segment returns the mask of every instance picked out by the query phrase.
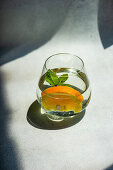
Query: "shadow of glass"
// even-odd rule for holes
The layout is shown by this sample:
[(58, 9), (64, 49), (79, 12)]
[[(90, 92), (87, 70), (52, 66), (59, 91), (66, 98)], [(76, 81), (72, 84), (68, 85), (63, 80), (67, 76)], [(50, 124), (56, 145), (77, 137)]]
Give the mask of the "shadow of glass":
[(99, 0), (98, 9), (98, 27), (101, 41), (104, 48), (104, 49), (110, 47), (112, 44), (113, 46), (113, 0)]
[(16, 150), (16, 145), (13, 140), (9, 135), (9, 129), (8, 127), (10, 115), (11, 114), (10, 110), (5, 101), (4, 93), (4, 89), (3, 86), (4, 88), (3, 78), (1, 74), (0, 75), (0, 170), (19, 170), (21, 169), (19, 161)]
[(27, 117), (27, 121), (33, 126), (40, 129), (54, 130), (66, 128), (74, 125), (81, 121), (85, 114), (85, 110), (79, 113), (79, 114), (72, 117), (67, 117), (69, 118), (64, 117), (61, 121), (54, 121), (50, 119), (49, 119), (47, 114), (41, 114), (41, 107), (37, 100), (35, 101), (31, 104), (31, 105), (28, 110)]
[[(23, 56), (32, 51), (38, 48), (50, 40), (55, 33), (57, 32), (64, 21), (65, 17), (70, 6), (73, 1), (74, 0), (65, 0), (61, 1), (55, 0), (56, 1), (46, 0), (41, 0), (30, 1), (32, 0), (24, 1), (20, 2), (19, 0), (16, 1), (16, 4), (12, 1), (3, 0), (1, 4), (0, 11), (0, 16), (2, 16), (0, 19), (0, 23), (2, 23), (2, 25), (0, 28), (0, 38), (1, 36), (0, 43), (0, 65), (4, 64), (8, 62)], [(7, 14), (9, 13), (10, 15)]]

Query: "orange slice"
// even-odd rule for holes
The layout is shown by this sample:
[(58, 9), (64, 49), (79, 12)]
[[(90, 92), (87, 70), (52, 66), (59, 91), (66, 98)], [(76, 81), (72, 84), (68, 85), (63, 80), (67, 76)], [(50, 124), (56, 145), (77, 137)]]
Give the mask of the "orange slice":
[(76, 90), (70, 87), (64, 86), (54, 86), (56, 87), (51, 87), (46, 89), (41, 93), (42, 99), (42, 105), (46, 110), (53, 111), (74, 111), (76, 113), (81, 111), (82, 109), (82, 103), (81, 103), (84, 99), (80, 92), (79, 92)]

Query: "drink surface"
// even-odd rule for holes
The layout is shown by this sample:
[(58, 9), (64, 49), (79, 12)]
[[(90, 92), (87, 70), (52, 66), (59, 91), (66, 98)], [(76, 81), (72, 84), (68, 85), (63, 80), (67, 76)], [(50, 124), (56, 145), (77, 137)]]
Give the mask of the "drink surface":
[(67, 68), (55, 68), (57, 69), (52, 69), (53, 73), (54, 71), (59, 78), (62, 74), (68, 74), (68, 78), (64, 84), (64, 85), (68, 83), (69, 87), (65, 86), (58, 86), (54, 87), (50, 86), (48, 82), (46, 82), (45, 78), (45, 74), (40, 78), (39, 85), (41, 92), (40, 103), (41, 101), (42, 106), (48, 113), (62, 116), (69, 115), (69, 116), (72, 115), (76, 114), (83, 110), (88, 104), (90, 100), (91, 93), (90, 91), (89, 82), (87, 78), (86, 74), (85, 74), (79, 70)]

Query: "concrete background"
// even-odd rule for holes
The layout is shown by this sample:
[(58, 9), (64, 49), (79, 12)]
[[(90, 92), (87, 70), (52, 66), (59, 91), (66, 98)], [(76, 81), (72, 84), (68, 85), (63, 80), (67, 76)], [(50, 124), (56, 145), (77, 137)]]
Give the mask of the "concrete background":
[[(50, 39), (56, 32), (59, 28), (63, 22), (64, 20), (69, 7), (73, 1), (74, 0), (46, 0), (48, 1), (42, 0), (32, 0), (34, 1), (28, 0), (23, 0), (21, 1), (17, 0), (13, 1), (6, 0), (2, 1), (1, 0), (0, 13), (0, 24), (1, 22), (0, 31), (0, 55), (2, 59), (1, 63), (4, 63), (23, 56), (29, 52), (37, 48), (38, 48), (45, 43), (50, 40)], [(7, 53), (11, 51), (13, 51), (13, 57), (11, 53), (10, 58)], [(7, 55), (8, 57), (5, 56)]]
[[(81, 36), (80, 31), (83, 27), (82, 25), (88, 24), (87, 28), (88, 28), (85, 32), (85, 34), (83, 30), (81, 31), (86, 35), (87, 35), (91, 26), (93, 28), (94, 23), (91, 19), (95, 12), (90, 10), (90, 6), (97, 5), (97, 19), (98, 29), (101, 41), (104, 48), (110, 47), (113, 43), (113, 17), (112, 13), (113, 9), (113, 1), (111, 0), (105, 1), (107, 0), (100, 0), (93, 2), (92, 0), (88, 1), (82, 0), (45, 0), (35, 0), (31, 2), (31, 0), (24, 0), (20, 1), (18, 0), (12, 1), (6, 0), (2, 0), (0, 3), (0, 60), (0, 65), (6, 63), (15, 59), (21, 57), (34, 50), (38, 48), (50, 40), (55, 33), (59, 30), (65, 19), (67, 13), (69, 9), (73, 2), (77, 3), (74, 7), (73, 14), (76, 21), (73, 22), (70, 28), (72, 29), (77, 26), (77, 28), (74, 34), (79, 35), (79, 39)], [(83, 20), (85, 16), (83, 17), (85, 8), (87, 11), (87, 7), (89, 7), (88, 12), (89, 10), (89, 16), (87, 13), (87, 19)], [(71, 17), (69, 21), (71, 23)], [(89, 25), (92, 24), (92, 26)]]
[[(11, 23), (9, 23), (10, 19), (6, 20), (2, 18), (2, 27), (0, 45), (2, 50), (1, 54), (0, 83), (0, 140), (0, 169), (7, 170), (54, 170), (52, 169), (59, 170), (92, 170), (113, 169), (113, 101), (112, 103), (113, 96), (112, 92), (113, 84), (112, 78), (113, 72), (113, 62), (112, 58), (113, 53), (112, 38), (112, 1), (82, 0), (69, 1), (64, 0), (64, 1), (38, 1), (34, 6), (29, 3), (25, 9), (23, 2), (28, 3), (29, 1), (16, 1), (15, 7), (11, 6), (11, 10), (10, 15), (1, 11), (4, 9), (9, 11), (7, 4), (14, 1), (2, 1), (2, 10), (0, 10), (1, 16), (12, 18)], [(37, 82), (41, 72), (45, 59), (51, 55), (60, 52), (68, 52), (76, 54), (81, 57), (84, 61), (91, 85), (92, 91), (92, 98), (84, 117), (79, 123), (71, 127), (58, 130), (50, 130), (35, 128), (28, 123), (26, 118), (29, 106), (36, 100), (36, 90)], [(12, 26), (17, 18), (19, 22), (15, 27), (15, 31), (11, 33)], [(32, 16), (27, 14), (31, 11), (33, 12), (36, 20), (38, 14), (38, 20), (32, 21)], [(108, 11), (107, 15), (111, 16), (104, 20), (102, 16), (106, 17), (104, 9)], [(36, 26), (32, 32), (32, 27), (28, 27), (27, 24), (31, 26), (31, 22)], [(102, 4), (109, 7), (100, 9)], [(22, 8), (18, 8), (18, 2), (21, 7)], [(24, 16), (24, 21), (22, 21), (22, 16)], [(104, 25), (111, 23), (107, 27)], [(104, 30), (104, 34), (102, 34), (102, 30)], [(13, 15), (13, 9), (15, 15)], [(30, 41), (32, 37), (32, 43)]]

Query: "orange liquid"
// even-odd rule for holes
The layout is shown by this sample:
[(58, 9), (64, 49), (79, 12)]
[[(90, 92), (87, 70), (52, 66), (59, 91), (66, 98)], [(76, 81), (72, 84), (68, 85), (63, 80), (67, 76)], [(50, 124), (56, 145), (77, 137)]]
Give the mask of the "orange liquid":
[(80, 112), (82, 109), (82, 101), (84, 100), (82, 95), (81, 94), (81, 93), (74, 89), (70, 87), (64, 86), (54, 86), (56, 87), (51, 87), (45, 90), (41, 93), (42, 99), (42, 105), (44, 109), (51, 111), (74, 111), (74, 113)]

